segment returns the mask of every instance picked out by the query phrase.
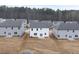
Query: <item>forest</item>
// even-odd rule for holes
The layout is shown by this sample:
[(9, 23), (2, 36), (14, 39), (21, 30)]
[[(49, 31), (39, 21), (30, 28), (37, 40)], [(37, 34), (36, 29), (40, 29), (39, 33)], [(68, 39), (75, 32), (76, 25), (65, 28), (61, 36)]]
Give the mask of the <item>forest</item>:
[(58, 21), (56, 20), (62, 21), (60, 20), (67, 21), (78, 21), (79, 19), (79, 10), (60, 10), (58, 9), (56, 10), (48, 8), (41, 8), (43, 9), (36, 8), (22, 7), (10, 7), (4, 6), (0, 6), (0, 18), (4, 18), (9, 19), (7, 18), (12, 19), (10, 18), (18, 19), (16, 18), (21, 19), (25, 19), (38, 20), (49, 20), (54, 21), (52, 20)]

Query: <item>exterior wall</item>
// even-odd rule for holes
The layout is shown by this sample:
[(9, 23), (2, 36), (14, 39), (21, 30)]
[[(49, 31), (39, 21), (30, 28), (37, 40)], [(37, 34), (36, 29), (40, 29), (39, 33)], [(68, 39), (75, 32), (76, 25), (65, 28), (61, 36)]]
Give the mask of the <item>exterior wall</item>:
[[(21, 26), (19, 30), (18, 27), (13, 27), (13, 30), (12, 27), (6, 27), (8, 28), (4, 27), (0, 27), (0, 36), (5, 36), (9, 37), (16, 36), (20, 36), (25, 32), (27, 23), (28, 22), (24, 21)], [(14, 32), (17, 32), (17, 34), (14, 34)], [(4, 33), (5, 32), (7, 33)]]
[(53, 35), (57, 37), (57, 33), (58, 34), (56, 29), (54, 27), (52, 32), (53, 34)]
[[(42, 38), (43, 37), (49, 37), (49, 28), (40, 28), (42, 29), (38, 28), (38, 31), (36, 30), (37, 28), (33, 28), (33, 32), (30, 27), (30, 37), (38, 37)], [(34, 33), (37, 33), (37, 35), (34, 35)], [(39, 35), (42, 34), (42, 36)], [(45, 34), (46, 32), (46, 36)]]
[[(21, 36), (23, 34), (24, 30), (25, 29), (20, 28), (19, 30), (18, 27), (13, 27), (13, 30), (11, 27), (5, 28), (1, 27), (3, 28), (0, 28), (0, 36), (6, 36), (10, 37), (15, 36)], [(14, 34), (14, 32), (17, 32), (17, 34)], [(7, 33), (4, 33), (5, 32)]]
[[(75, 39), (79, 38), (79, 30), (74, 30), (74, 33), (73, 30), (67, 30), (69, 31), (65, 30), (58, 30), (56, 33), (55, 31), (56, 35), (55, 36), (59, 39), (63, 38), (66, 39)], [(75, 35), (78, 35), (78, 37), (75, 37)], [(58, 37), (59, 34), (60, 37)]]
[(24, 30), (27, 30), (26, 26), (28, 26), (27, 21), (26, 19), (22, 24), (21, 28)]
[(28, 25), (27, 22), (27, 20), (25, 20), (22, 24), (20, 30), (18, 30), (18, 33), (20, 36), (24, 34), (23, 33), (27, 30), (26, 26)]

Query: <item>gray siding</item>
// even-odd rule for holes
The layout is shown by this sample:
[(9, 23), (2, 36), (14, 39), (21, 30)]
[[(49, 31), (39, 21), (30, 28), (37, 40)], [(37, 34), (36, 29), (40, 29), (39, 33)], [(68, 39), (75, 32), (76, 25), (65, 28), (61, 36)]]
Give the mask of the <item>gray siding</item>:
[[(59, 36), (58, 39), (64, 38), (65, 39), (71, 39), (69, 38), (75, 39), (79, 38), (79, 30), (74, 30), (74, 33), (73, 30), (67, 30), (69, 31), (65, 30), (58, 30), (56, 33), (56, 38), (59, 34), (60, 38)], [(78, 35), (78, 37), (75, 37), (75, 35)]]
[[(26, 29), (27, 21), (24, 21), (21, 26), (19, 30), (18, 27), (13, 27), (13, 30), (12, 27), (6, 27), (8, 28), (4, 27), (0, 27), (0, 36), (8, 36), (12, 37), (13, 36), (17, 36), (17, 35), (21, 36), (25, 31)], [(14, 34), (14, 32), (17, 32), (17, 34)], [(4, 33), (5, 32), (7, 33)], [(10, 34), (11, 34), (12, 35), (10, 35)]]

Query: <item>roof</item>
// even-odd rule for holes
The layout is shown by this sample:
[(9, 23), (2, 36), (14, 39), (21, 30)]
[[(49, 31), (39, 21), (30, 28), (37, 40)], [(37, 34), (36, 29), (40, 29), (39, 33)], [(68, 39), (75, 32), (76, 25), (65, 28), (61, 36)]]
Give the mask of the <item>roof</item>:
[(13, 19), (6, 19), (6, 21), (0, 22), (0, 27), (21, 27), (22, 23), (25, 19), (15, 19), (17, 20)]
[(61, 23), (58, 27), (57, 29), (60, 30), (79, 30), (79, 23)]
[(30, 27), (33, 28), (49, 28), (51, 24), (50, 22), (46, 21), (32, 21), (34, 20), (30, 21)]

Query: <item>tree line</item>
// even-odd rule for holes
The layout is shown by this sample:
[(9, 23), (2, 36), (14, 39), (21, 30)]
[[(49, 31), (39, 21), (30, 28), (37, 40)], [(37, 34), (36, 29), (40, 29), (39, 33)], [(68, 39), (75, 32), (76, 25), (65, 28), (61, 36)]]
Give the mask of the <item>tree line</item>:
[(15, 18), (22, 19), (26, 19), (39, 20), (53, 20), (51, 21), (55, 20), (59, 20), (62, 21), (60, 20), (69, 21), (78, 21), (79, 19), (79, 10), (60, 10), (58, 9), (56, 10), (48, 8), (43, 8), (41, 9), (37, 8), (39, 9), (35, 8), (21, 7), (10, 7), (4, 6), (0, 6), (0, 18), (12, 18), (17, 19)]

